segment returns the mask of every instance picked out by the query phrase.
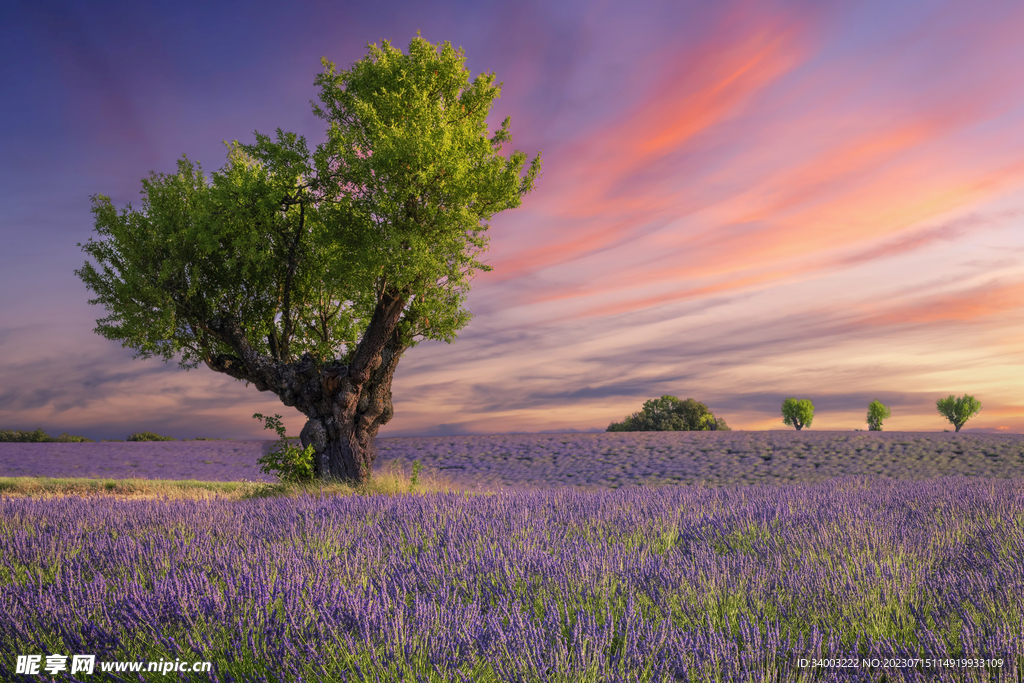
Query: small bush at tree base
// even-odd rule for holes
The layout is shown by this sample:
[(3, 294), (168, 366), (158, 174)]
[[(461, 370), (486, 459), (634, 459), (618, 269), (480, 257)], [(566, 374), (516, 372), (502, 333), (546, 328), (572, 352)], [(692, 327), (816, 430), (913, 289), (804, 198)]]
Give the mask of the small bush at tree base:
[(266, 417), (259, 413), (254, 413), (253, 418), (265, 421), (264, 429), (275, 429), (280, 439), (277, 448), (258, 459), (263, 473), (277, 476), (281, 481), (289, 483), (301, 483), (312, 481), (315, 475), (315, 470), (313, 458), (315, 450), (312, 444), (303, 449), (291, 445), (287, 440), (284, 427), (281, 423), (281, 415), (277, 414), (272, 417)]
[(882, 431), (882, 422), (891, 416), (891, 410), (880, 402), (876, 400), (868, 406), (867, 421), (870, 431)]
[(814, 407), (812, 403), (809, 399), (803, 399), (799, 400), (794, 397), (784, 399), (781, 409), (784, 424), (795, 427), (798, 432), (805, 426), (810, 426), (813, 420), (814, 411)]

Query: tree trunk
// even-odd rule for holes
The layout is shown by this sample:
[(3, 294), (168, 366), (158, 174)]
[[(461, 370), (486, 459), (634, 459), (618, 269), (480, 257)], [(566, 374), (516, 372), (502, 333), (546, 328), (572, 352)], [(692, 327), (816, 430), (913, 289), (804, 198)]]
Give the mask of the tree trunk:
[(303, 448), (313, 444), (316, 477), (342, 480), (362, 485), (369, 481), (377, 455), (375, 439), (380, 427), (389, 422), (393, 415), (391, 385), (395, 369), (405, 348), (398, 325), (409, 295), (399, 291), (384, 291), (381, 296), (362, 339), (351, 356), (350, 365), (346, 366), (337, 361), (321, 363), (307, 354), (297, 361), (289, 362), (259, 354), (246, 337), (245, 331), (238, 321), (228, 316), (215, 318), (206, 324), (211, 333), (234, 349), (236, 354), (207, 355), (204, 360), (211, 369), (254, 384), (259, 391), (272, 391), (288, 406), (294, 406), (309, 418), (299, 437)]
[(404, 348), (396, 343), (389, 343), (381, 354), (381, 362), (372, 372), (369, 380), (362, 388), (355, 403), (355, 409), (351, 410), (343, 397), (330, 391), (332, 384), (340, 383), (342, 372), (347, 372), (347, 368), (327, 368), (323, 372), (328, 399), (315, 402), (323, 409), (305, 412), (309, 418), (300, 435), (302, 448), (313, 445), (315, 474), (318, 478), (343, 480), (361, 485), (369, 481), (377, 454), (375, 439), (380, 427), (390, 421), (394, 414), (391, 387), (393, 375)]
[(333, 363), (318, 368), (316, 382), (306, 382), (305, 386), (311, 395), (295, 405), (309, 418), (300, 435), (303, 448), (313, 444), (315, 473), (318, 478), (342, 480), (359, 485), (369, 482), (377, 455), (375, 439), (380, 427), (390, 421), (394, 414), (391, 388), (394, 372), (405, 348), (397, 325), (407, 298), (397, 293), (386, 294), (382, 297), (361, 342), (354, 353), (351, 366), (343, 366)]

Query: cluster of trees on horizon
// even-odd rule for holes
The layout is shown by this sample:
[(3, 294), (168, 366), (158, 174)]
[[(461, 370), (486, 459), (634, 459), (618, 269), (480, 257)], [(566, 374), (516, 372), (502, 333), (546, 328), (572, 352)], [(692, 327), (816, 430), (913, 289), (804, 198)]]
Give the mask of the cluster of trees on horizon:
[[(681, 401), (676, 396), (664, 395), (660, 398), (646, 401), (641, 410), (627, 417), (621, 422), (610, 424), (606, 432), (657, 431), (732, 431), (723, 418), (716, 418), (706, 405), (691, 398)], [(973, 395), (958, 397), (950, 395), (937, 401), (936, 406), (939, 413), (953, 424), (957, 433), (971, 417), (980, 413), (982, 405)], [(790, 397), (783, 401), (781, 409), (784, 425), (793, 426), (798, 431), (812, 424), (814, 413), (814, 406), (810, 400)], [(891, 416), (891, 409), (875, 399), (868, 407), (866, 420), (870, 431), (882, 431), (882, 422)]]
[[(94, 443), (95, 441), (83, 436), (71, 435), (65, 432), (56, 437), (49, 436), (41, 427), (34, 431), (6, 430), (0, 430), (0, 442), (37, 443), (79, 443), (83, 442)], [(151, 432), (145, 431), (131, 434), (123, 440), (113, 439), (104, 439), (100, 442), (113, 442), (176, 441), (174, 437), (161, 436)], [(200, 437), (193, 439), (182, 439), (186, 440), (202, 441), (225, 440), (221, 439), (205, 438)]]
[[(640, 410), (626, 417), (623, 421), (611, 423), (605, 432), (680, 431), (732, 431), (723, 418), (714, 416), (706, 405), (691, 398), (681, 400), (674, 396), (665, 395), (645, 402)], [(958, 433), (965, 423), (980, 412), (982, 405), (973, 395), (958, 397), (950, 395), (935, 402), (938, 412), (953, 424)], [(811, 425), (814, 415), (814, 406), (810, 400), (790, 397), (783, 401), (781, 408), (784, 424), (800, 430)], [(0, 430), (0, 442), (40, 443), (45, 442), (95, 442), (88, 438), (65, 433), (53, 438), (40, 428), (34, 431)], [(870, 431), (882, 431), (882, 422), (891, 416), (891, 409), (875, 399), (869, 406), (866, 420)], [(124, 441), (131, 442), (154, 441), (175, 441), (179, 439), (145, 431), (131, 434)], [(257, 413), (254, 417), (267, 420), (266, 429), (276, 428), (281, 442), (293, 437), (285, 437), (279, 415), (269, 419)], [(201, 437), (187, 440), (201, 441), (224, 440)], [(104, 439), (107, 443), (121, 441)]]

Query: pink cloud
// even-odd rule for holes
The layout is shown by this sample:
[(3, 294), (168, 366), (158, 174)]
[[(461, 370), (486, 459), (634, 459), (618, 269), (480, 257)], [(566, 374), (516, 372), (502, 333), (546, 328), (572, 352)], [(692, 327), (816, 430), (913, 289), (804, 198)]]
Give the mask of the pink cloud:
[(563, 261), (620, 242), (646, 222), (702, 206), (704, 201), (694, 198), (681, 207), (678, 199), (655, 182), (649, 185), (643, 177), (647, 169), (693, 144), (700, 136), (744, 109), (755, 95), (799, 64), (806, 51), (802, 39), (811, 27), (784, 15), (751, 15), (742, 20), (730, 14), (713, 37), (692, 48), (666, 53), (661, 61), (668, 64), (653, 91), (614, 122), (556, 151), (548, 162), (544, 190), (529, 200), (530, 213), (557, 227), (557, 237), (548, 232), (543, 246), (520, 248), (514, 256), (496, 259), (498, 279), (505, 279)]
[[(622, 293), (630, 289), (661, 283), (667, 292), (580, 311), (583, 317), (630, 310), (731, 290), (906, 252), (947, 235), (964, 234), (971, 226), (903, 237), (904, 232), (970, 209), (1024, 183), (1024, 164), (1007, 148), (1005, 134), (976, 131), (1005, 107), (1004, 80), (992, 79), (971, 86), (972, 97), (964, 99), (955, 88), (933, 87), (922, 110), (901, 111), (890, 100), (867, 101), (856, 111), (820, 109), (801, 117), (769, 121), (751, 137), (750, 152), (710, 175), (682, 161), (641, 186), (636, 177), (646, 167), (671, 160), (673, 152), (694, 145), (697, 138), (715, 136), (715, 127), (740, 111), (755, 94), (775, 84), (798, 64), (809, 27), (796, 23), (783, 28), (746, 27), (741, 40), (702, 46), (700, 56), (718, 66), (697, 77), (688, 69), (668, 73), (654, 94), (620, 120), (559, 153), (573, 161), (529, 207), (537, 240), (522, 235), (501, 245), (514, 254), (494, 262), (498, 282), (614, 247), (621, 254), (649, 247), (643, 261), (617, 263), (589, 282), (517, 293), (515, 303), (526, 304)], [(896, 236), (880, 246), (869, 249), (851, 262), (850, 248)], [(777, 109), (796, 108), (791, 91), (773, 104)], [(665, 229), (664, 224), (687, 217), (686, 228)], [(680, 64), (691, 65), (701, 60), (692, 54)], [(709, 188), (732, 187), (715, 195)], [(766, 155), (776, 163), (764, 165)]]

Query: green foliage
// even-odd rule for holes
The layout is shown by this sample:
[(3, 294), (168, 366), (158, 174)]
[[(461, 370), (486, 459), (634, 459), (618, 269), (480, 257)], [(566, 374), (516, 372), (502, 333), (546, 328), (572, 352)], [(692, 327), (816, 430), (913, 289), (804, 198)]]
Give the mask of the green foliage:
[(0, 430), (0, 442), (21, 442), (25, 443), (40, 442), (92, 442), (94, 441), (83, 436), (75, 436), (71, 435), (66, 432), (55, 438), (51, 437), (40, 428), (32, 432), (13, 430)]
[(14, 430), (6, 430), (0, 431), (0, 442), (21, 442), (25, 443), (38, 442), (48, 442), (53, 440), (40, 428), (33, 432)]
[(716, 418), (705, 405), (690, 398), (682, 401), (673, 396), (665, 395), (659, 398), (646, 401), (640, 411), (626, 417), (622, 422), (610, 424), (606, 431), (613, 432), (652, 431), (731, 431), (723, 418)]
[(289, 443), (285, 434), (286, 430), (281, 423), (281, 415), (277, 414), (272, 417), (266, 417), (259, 413), (255, 413), (252, 418), (265, 421), (264, 429), (274, 429), (278, 435), (280, 440), (277, 448), (258, 459), (263, 473), (276, 476), (284, 483), (301, 483), (312, 481), (315, 475), (314, 460), (315, 449), (311, 443), (304, 450)]
[(979, 413), (982, 407), (980, 402), (974, 397), (970, 395), (965, 395), (958, 398), (953, 395), (949, 395), (948, 397), (938, 400), (936, 405), (939, 413), (953, 424), (956, 432), (959, 432), (962, 426), (972, 417)]
[(419, 460), (414, 460), (412, 468), (411, 478), (410, 479), (409, 492), (412, 493), (417, 485), (418, 481), (419, 472), (421, 471), (422, 465)]
[(169, 437), (161, 436), (151, 432), (145, 431), (147, 432), (137, 432), (130, 435), (125, 440), (131, 442), (156, 441), (172, 441), (177, 440), (173, 437)]
[(791, 397), (785, 399), (782, 404), (781, 409), (784, 424), (788, 426), (794, 426), (798, 432), (805, 426), (810, 426), (813, 420), (814, 411), (814, 407), (812, 403), (809, 399), (798, 399)]
[(869, 431), (882, 431), (882, 422), (891, 416), (891, 412), (889, 408), (875, 399), (868, 407), (867, 419), (867, 423), (869, 427)]
[(56, 437), (55, 441), (65, 443), (93, 442), (93, 440), (87, 438), (82, 436), (77, 436), (68, 434), (67, 432), (64, 432), (57, 437)]
[(239, 367), (237, 344), (216, 329), (221, 322), (238, 323), (254, 356), (288, 363), (309, 352), (315, 359), (350, 361), (385, 291), (406, 301), (397, 329), (404, 348), (424, 339), (451, 341), (472, 315), (462, 307), (474, 271), (491, 269), (475, 257), (488, 245), (484, 233), (493, 214), (519, 206), (540, 172), (539, 156), (527, 167), (524, 152), (501, 153), (511, 138), (508, 119), (491, 134), (486, 120), (501, 87), (489, 72), (470, 79), (463, 52), (416, 37), (405, 54), (385, 41), (346, 71), (323, 59), (324, 71), (314, 79), (321, 91), (313, 112), (327, 123), (327, 140), (310, 153), (305, 138), (277, 129), (275, 139), (257, 132), (255, 144), (228, 143), (227, 164), (208, 178), (198, 164), (183, 156), (172, 175), (153, 174), (143, 182), (142, 208), (117, 210), (108, 196), (92, 196), (95, 230), (102, 239), (79, 246), (97, 261), (75, 272), (111, 314), (98, 322), (95, 332), (137, 350), (136, 358), (181, 356), (181, 367), (188, 369), (223, 358)]

